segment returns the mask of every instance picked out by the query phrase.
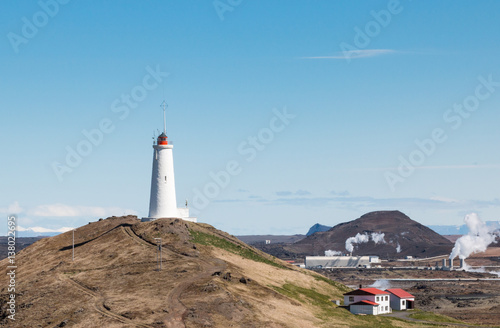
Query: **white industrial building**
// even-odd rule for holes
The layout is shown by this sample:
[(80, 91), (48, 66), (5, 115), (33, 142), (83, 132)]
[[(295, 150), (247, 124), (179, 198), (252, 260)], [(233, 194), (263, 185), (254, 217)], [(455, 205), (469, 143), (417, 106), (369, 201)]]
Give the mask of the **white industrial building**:
[(390, 293), (390, 305), (392, 309), (397, 310), (403, 310), (414, 309), (414, 305), (415, 297), (402, 289), (396, 288), (392, 289), (387, 289), (386, 291)]
[(344, 305), (349, 307), (350, 312), (354, 314), (366, 314), (375, 315), (388, 313), (392, 312), (390, 304), (390, 293), (376, 288), (362, 288), (344, 294)]
[(305, 268), (327, 268), (350, 267), (364, 267), (368, 268), (381, 262), (378, 256), (306, 256), (305, 261)]

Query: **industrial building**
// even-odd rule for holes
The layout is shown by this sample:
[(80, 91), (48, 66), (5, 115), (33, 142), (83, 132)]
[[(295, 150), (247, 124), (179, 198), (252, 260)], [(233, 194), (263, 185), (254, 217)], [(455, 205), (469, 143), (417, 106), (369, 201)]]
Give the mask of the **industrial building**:
[(371, 267), (375, 264), (379, 264), (380, 260), (378, 256), (306, 256), (305, 261), (305, 268), (333, 268), (346, 267), (350, 268), (355, 267), (362, 267), (367, 268)]

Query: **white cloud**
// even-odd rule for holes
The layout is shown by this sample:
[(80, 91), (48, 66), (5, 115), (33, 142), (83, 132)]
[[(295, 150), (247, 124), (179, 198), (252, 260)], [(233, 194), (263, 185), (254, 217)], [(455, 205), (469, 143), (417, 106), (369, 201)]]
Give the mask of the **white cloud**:
[(116, 207), (100, 207), (78, 206), (73, 206), (59, 203), (57, 204), (39, 205), (32, 209), (28, 210), (27, 214), (30, 216), (51, 217), (77, 217), (81, 216), (102, 217), (112, 216), (113, 215), (120, 216), (124, 214), (128, 214), (137, 215), (137, 212), (133, 210)]
[(437, 197), (433, 197), (429, 198), (432, 200), (436, 200), (441, 202), (450, 203), (456, 203), (460, 202), (459, 200), (451, 198), (446, 197), (436, 196)]
[(302, 57), (305, 59), (343, 59), (364, 58), (373, 57), (383, 55), (395, 53), (397, 51), (390, 49), (361, 49), (357, 50), (353, 50), (342, 52), (338, 52), (334, 55), (330, 56), (320, 56)]
[[(424, 166), (417, 166), (413, 168), (416, 170), (444, 170), (455, 169), (459, 170), (472, 169), (500, 169), (500, 165), (492, 164), (484, 164), (482, 165), (446, 165)], [(354, 168), (344, 169), (347, 171), (379, 171), (398, 170), (398, 167), (367, 167), (365, 168)]]
[(69, 227), (64, 227), (57, 229), (51, 229), (40, 227), (34, 227), (24, 228), (20, 226), (18, 226), (17, 225), (16, 230), (22, 232), (27, 231), (31, 231), (39, 233), (55, 232), (59, 232), (61, 233), (73, 230), (73, 228)]
[(18, 214), (22, 212), (23, 212), (24, 209), (20, 206), (18, 201), (15, 201), (15, 202), (9, 205), (8, 207), (4, 208), (0, 208), (0, 213), (7, 214)]
[(340, 251), (330, 250), (326, 250), (325, 252), (325, 256), (329, 257), (333, 256), (337, 256), (342, 255), (342, 252)]

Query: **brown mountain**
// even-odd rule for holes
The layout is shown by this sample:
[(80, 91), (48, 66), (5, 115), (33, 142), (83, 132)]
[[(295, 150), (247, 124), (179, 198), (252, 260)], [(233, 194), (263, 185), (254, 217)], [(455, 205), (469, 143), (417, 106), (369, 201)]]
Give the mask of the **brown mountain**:
[[(9, 320), (9, 275), (0, 275), (0, 327), (157, 327), (324, 327), (371, 326), (400, 327), (402, 322), (395, 319), (353, 315), (332, 303), (331, 299), (342, 299), (342, 293), (351, 290), (314, 272), (292, 266), (245, 244), (234, 237), (207, 224), (186, 222), (178, 219), (164, 219), (143, 223), (139, 222), (135, 216), (109, 218), (80, 227), (75, 232), (75, 258), (72, 262), (72, 232), (40, 240), (16, 254), (15, 299), (16, 321)], [(162, 250), (162, 269), (157, 271), (158, 249), (155, 238), (161, 238)], [(5, 273), (10, 263), (5, 259), (0, 262), (0, 270)], [(408, 322), (406, 328), (414, 325)]]
[[(453, 245), (449, 240), (398, 211), (379, 211), (368, 213), (355, 220), (337, 225), (325, 232), (318, 232), (295, 243), (286, 246), (285, 250), (301, 255), (324, 255), (325, 250), (332, 250), (347, 253), (346, 246), (346, 240), (359, 234), (366, 235), (369, 241), (365, 243), (353, 243), (353, 255), (377, 255), (383, 258), (400, 258), (408, 255), (416, 257), (428, 257), (446, 254), (450, 253)], [(372, 233), (379, 234), (384, 233), (384, 242), (375, 243), (372, 237)]]

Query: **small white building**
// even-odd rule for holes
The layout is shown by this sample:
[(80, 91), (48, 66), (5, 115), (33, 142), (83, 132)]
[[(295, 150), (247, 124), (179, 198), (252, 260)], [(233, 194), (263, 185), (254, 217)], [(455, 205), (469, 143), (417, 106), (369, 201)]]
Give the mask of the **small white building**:
[(392, 311), (390, 305), (390, 293), (376, 288), (362, 288), (344, 294), (344, 305), (349, 307), (350, 311), (355, 314), (371, 314), (375, 315), (387, 313), (391, 313)]
[(414, 305), (415, 297), (402, 289), (396, 288), (392, 289), (387, 289), (386, 291), (390, 293), (390, 304), (391, 308), (397, 310), (401, 310), (414, 309)]

